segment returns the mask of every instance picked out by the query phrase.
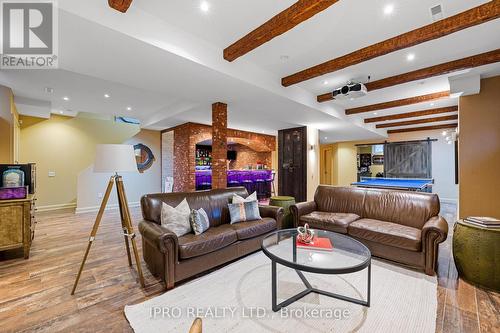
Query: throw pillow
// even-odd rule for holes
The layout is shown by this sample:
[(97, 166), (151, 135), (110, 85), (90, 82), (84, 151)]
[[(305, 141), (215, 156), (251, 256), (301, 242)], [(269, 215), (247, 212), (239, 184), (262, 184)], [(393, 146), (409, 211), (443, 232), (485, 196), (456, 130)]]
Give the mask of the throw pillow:
[(196, 235), (199, 235), (208, 230), (210, 225), (208, 216), (204, 209), (200, 208), (199, 210), (192, 210), (190, 216), (190, 220), (191, 226), (193, 230)]
[(246, 198), (244, 198), (236, 194), (233, 195), (232, 199), (232, 203), (239, 203), (246, 202), (257, 201), (257, 192), (254, 192)]
[(261, 218), (257, 201), (253, 201), (249, 202), (235, 203), (228, 205), (231, 219), (230, 223), (233, 224), (247, 221), (260, 220)]
[(161, 219), (161, 225), (168, 229), (174, 233), (179, 237), (191, 232), (191, 225), (189, 219), (191, 212), (188, 204), (186, 198), (175, 208), (165, 203), (162, 204)]

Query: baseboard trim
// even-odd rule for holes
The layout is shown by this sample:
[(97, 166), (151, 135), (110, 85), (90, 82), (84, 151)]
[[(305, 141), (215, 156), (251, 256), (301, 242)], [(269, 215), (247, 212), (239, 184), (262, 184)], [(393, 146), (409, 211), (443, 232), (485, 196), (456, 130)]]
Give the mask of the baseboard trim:
[[(75, 213), (75, 214), (79, 214), (97, 212), (100, 208), (100, 206), (92, 206), (90, 207), (80, 207), (76, 208)], [(119, 207), (118, 203), (114, 204), (108, 204), (105, 211), (118, 209)], [(140, 206), (140, 202), (133, 202), (128, 204), (129, 208), (135, 208)]]
[(50, 205), (42, 206), (36, 206), (37, 213), (38, 212), (43, 212), (50, 211), (59, 210), (63, 209), (76, 208), (76, 203), (69, 203), (65, 204)]
[(445, 203), (456, 204), (458, 203), (458, 199), (444, 198), (440, 198), (441, 203)]

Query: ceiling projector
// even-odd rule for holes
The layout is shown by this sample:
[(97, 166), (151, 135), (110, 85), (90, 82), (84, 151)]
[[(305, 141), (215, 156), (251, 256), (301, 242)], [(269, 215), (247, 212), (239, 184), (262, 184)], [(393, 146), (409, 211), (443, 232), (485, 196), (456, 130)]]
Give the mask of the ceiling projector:
[(332, 93), (333, 98), (338, 99), (345, 99), (349, 98), (349, 99), (361, 97), (366, 95), (367, 93), (367, 89), (365, 85), (361, 83), (349, 83), (345, 85), (334, 90)]

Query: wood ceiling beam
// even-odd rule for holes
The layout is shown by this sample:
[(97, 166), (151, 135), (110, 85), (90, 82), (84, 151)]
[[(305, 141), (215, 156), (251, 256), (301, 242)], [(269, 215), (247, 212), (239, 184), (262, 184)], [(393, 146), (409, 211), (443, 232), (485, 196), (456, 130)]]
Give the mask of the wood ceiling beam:
[(387, 133), (389, 134), (400, 133), (411, 132), (428, 130), (445, 129), (449, 129), (458, 127), (458, 123), (453, 123), (451, 124), (435, 125), (418, 127), (399, 129), (388, 130)]
[[(418, 80), (421, 80), (458, 71), (477, 67), (493, 63), (500, 62), (500, 48), (492, 51), (452, 61), (405, 73), (366, 83), (367, 90), (370, 91), (381, 89)], [(323, 94), (317, 96), (317, 102), (326, 102), (334, 99), (331, 92)]]
[(390, 115), (377, 117), (367, 118), (363, 121), (366, 123), (371, 123), (392, 120), (396, 120), (423, 116), (439, 114), (453, 112), (458, 112), (458, 106), (451, 106), (449, 107), (445, 107), (425, 110), (406, 113)]
[(369, 105), (345, 110), (345, 115), (350, 115), (362, 113), (379, 110), (420, 103), (430, 101), (432, 101), (449, 97), (450, 93), (449, 91), (444, 91), (440, 92), (424, 95), (418, 96), (397, 100), (386, 102)]
[(289, 76), (282, 78), (282, 85), (286, 87), (295, 84), (363, 62), (378, 57), (432, 40), (443, 37), (458, 31), (477, 25), (481, 24), (500, 17), (500, 0), (493, 0), (484, 4), (450, 17), (435, 22), (425, 26), (385, 40), (323, 63), (298, 72)]
[(108, 0), (108, 3), (110, 7), (123, 13), (125, 13), (129, 8), (133, 0)]
[(278, 36), (288, 31), (339, 1), (340, 0), (299, 0), (290, 7), (276, 15), (266, 22), (228, 47), (224, 50), (223, 55), (224, 59), (231, 62)]
[(448, 116), (444, 116), (429, 118), (396, 122), (380, 124), (376, 124), (376, 128), (385, 128), (403, 126), (428, 123), (437, 122), (443, 121), (458, 120), (458, 115), (452, 115)]

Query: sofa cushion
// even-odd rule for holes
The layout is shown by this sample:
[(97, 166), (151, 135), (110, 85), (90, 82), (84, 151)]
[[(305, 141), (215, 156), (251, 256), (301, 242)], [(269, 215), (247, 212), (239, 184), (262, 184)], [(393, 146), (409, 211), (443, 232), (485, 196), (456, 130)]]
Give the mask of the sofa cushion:
[(347, 233), (347, 228), (350, 223), (359, 219), (358, 215), (350, 213), (335, 213), (315, 211), (314, 212), (304, 215), (300, 217), (300, 224), (303, 225), (307, 222), (311, 228), (315, 229), (319, 229), (336, 232), (343, 233)]
[(240, 240), (248, 239), (262, 235), (272, 231), (276, 229), (277, 225), (276, 220), (269, 218), (262, 218), (261, 220), (257, 220), (237, 223), (232, 225), (232, 228), (236, 231), (237, 237)]
[(411, 227), (389, 222), (364, 218), (351, 223), (348, 228), (348, 234), (355, 237), (404, 249), (414, 251), (421, 251), (421, 230)]
[(216, 227), (212, 227), (200, 235), (196, 235), (192, 233), (182, 236), (178, 238), (179, 250), (179, 255), (181, 259), (186, 259), (206, 254), (217, 250), (227, 246), (237, 241), (236, 231), (231, 228), (231, 225), (226, 224)]
[(392, 222), (414, 228), (422, 229), (424, 224), (432, 217), (438, 215), (440, 210), (440, 204), (437, 194), (405, 191), (399, 191), (379, 189), (365, 189), (366, 192), (364, 204), (364, 212), (361, 216), (364, 218)]

